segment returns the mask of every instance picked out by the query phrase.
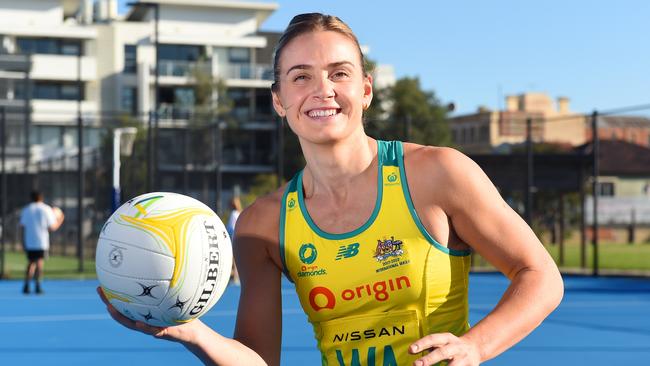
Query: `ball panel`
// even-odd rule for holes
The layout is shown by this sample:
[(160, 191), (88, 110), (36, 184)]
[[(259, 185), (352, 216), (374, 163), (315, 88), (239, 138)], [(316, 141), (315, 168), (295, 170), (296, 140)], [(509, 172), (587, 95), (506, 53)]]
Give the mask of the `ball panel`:
[(105, 289), (123, 298), (127, 299), (131, 302), (157, 306), (159, 305), (167, 294), (169, 287), (169, 280), (143, 280), (127, 278), (99, 269), (97, 272), (98, 278)]
[(202, 272), (201, 284), (200, 289), (194, 297), (191, 305), (188, 309), (188, 316), (193, 317), (199, 317), (208, 311), (222, 295), (229, 281), (232, 265), (232, 247), (225, 228), (221, 220), (216, 216), (204, 218), (201, 223), (202, 229), (200, 232), (203, 237), (202, 242), (208, 244), (202, 246), (202, 256), (205, 266)]
[(118, 311), (132, 320), (144, 322), (150, 325), (161, 327), (176, 325), (176, 323), (165, 318), (165, 310), (154, 306), (150, 306), (134, 303), (128, 303), (115, 299), (110, 302)]
[(122, 243), (118, 243), (106, 238), (99, 238), (98, 245), (96, 251), (96, 267), (105, 271), (133, 279), (169, 280), (172, 276), (175, 264), (174, 258), (127, 244)]
[[(111, 216), (102, 229), (99, 239), (108, 239), (118, 243), (122, 243), (160, 254), (171, 256), (174, 255), (164, 241), (164, 237), (159, 230), (153, 230), (146, 225), (142, 225), (138, 222), (128, 222), (134, 220), (129, 216), (122, 214), (116, 212)], [(165, 230), (163, 228), (163, 235)]]

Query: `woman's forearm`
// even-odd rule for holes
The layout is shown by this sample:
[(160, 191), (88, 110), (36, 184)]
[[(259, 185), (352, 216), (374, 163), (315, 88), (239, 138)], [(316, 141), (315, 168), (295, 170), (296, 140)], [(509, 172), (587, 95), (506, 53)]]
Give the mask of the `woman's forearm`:
[(510, 285), (495, 308), (483, 319), (474, 326), (462, 337), (476, 344), (480, 350), (481, 362), (491, 359), (498, 355), (521, 340), (540, 324), (560, 303), (563, 293), (563, 282), (557, 269), (554, 265), (542, 270), (522, 269), (514, 275)]
[(205, 365), (218, 365), (222, 366), (239, 365), (252, 365), (250, 366), (262, 365), (266, 366), (267, 364), (256, 352), (234, 339), (224, 337), (211, 329), (203, 323), (196, 329), (192, 342), (183, 342), (183, 345), (202, 361)]

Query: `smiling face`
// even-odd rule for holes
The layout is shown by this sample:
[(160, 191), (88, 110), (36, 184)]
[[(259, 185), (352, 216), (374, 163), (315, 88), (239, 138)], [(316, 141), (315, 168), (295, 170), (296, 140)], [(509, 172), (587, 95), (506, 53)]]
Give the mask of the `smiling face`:
[(286, 116), (289, 125), (299, 138), (314, 143), (327, 143), (337, 141), (355, 132), (363, 131), (362, 116), (363, 110), (369, 106), (372, 96), (371, 77), (364, 75), (361, 65), (361, 58), (356, 44), (349, 37), (334, 31), (315, 31), (300, 35), (290, 41), (282, 51), (279, 61), (279, 74), (278, 87), (273, 93), (273, 102), (275, 110), (282, 116)]

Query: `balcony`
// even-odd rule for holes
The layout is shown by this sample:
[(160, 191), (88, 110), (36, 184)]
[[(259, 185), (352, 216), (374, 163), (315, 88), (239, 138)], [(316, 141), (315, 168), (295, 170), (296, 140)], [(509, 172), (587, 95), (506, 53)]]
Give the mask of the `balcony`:
[[(228, 86), (239, 87), (268, 87), (273, 79), (273, 70), (271, 65), (265, 64), (250, 64), (246, 63), (240, 64), (219, 64), (208, 61), (204, 62), (172, 60), (161, 60), (159, 63), (159, 70), (160, 82), (164, 84), (186, 84), (192, 81), (196, 72), (204, 73), (210, 75), (223, 79), (227, 81)], [(150, 75), (155, 75), (155, 67), (151, 66)]]
[(223, 66), (220, 68), (221, 76), (227, 79), (254, 80), (260, 80), (273, 81), (273, 70), (271, 65), (265, 64), (229, 64)]
[[(31, 102), (33, 111), (32, 116), (32, 122), (49, 123), (55, 124), (58, 123), (76, 123), (77, 116), (78, 102), (71, 100), (55, 100), (35, 99)], [(82, 117), (86, 120), (94, 118), (98, 115), (98, 107), (97, 102), (84, 100), (81, 104), (81, 111)]]
[(71, 81), (76, 80), (80, 77), (81, 81), (95, 81), (97, 78), (96, 58), (88, 56), (81, 56), (81, 63), (79, 66), (79, 61), (77, 56), (63, 55), (51, 55), (37, 54), (32, 56), (32, 69), (30, 75), (31, 79), (48, 80), (64, 80)]
[[(158, 65), (159, 69), (158, 75), (162, 77), (189, 78), (193, 78), (196, 72), (200, 72), (210, 74), (211, 70), (210, 64), (206, 62), (189, 61), (171, 60), (160, 60)], [(151, 74), (155, 76), (155, 65), (151, 69)]]

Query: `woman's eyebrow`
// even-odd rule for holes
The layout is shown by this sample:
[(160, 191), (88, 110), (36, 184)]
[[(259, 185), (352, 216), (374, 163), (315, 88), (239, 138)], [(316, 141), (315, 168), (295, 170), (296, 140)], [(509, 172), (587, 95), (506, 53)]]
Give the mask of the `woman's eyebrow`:
[[(313, 66), (305, 64), (299, 64), (291, 67), (287, 70), (286, 74), (289, 74), (291, 71), (296, 70), (308, 70), (313, 68)], [(349, 61), (337, 61), (339, 62), (335, 62), (328, 64), (328, 68), (334, 68), (342, 66), (349, 66), (354, 67), (353, 63)]]

